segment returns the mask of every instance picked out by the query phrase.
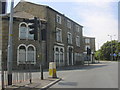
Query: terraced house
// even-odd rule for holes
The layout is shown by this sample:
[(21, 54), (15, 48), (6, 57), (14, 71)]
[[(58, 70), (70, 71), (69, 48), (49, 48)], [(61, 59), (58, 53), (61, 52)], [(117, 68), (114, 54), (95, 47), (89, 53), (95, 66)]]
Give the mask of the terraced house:
[[(84, 50), (83, 33), (83, 26), (80, 25), (63, 14), (62, 14), (48, 6), (35, 4), (30, 2), (24, 2), (26, 1), (22, 2), (19, 2), (14, 9), (14, 13), (13, 36), (13, 47), (14, 52), (13, 56), (14, 58), (13, 62), (14, 67), (25, 67), (25, 64), (29, 62), (34, 68), (38, 68), (40, 63), (43, 62), (44, 66), (48, 68), (49, 62), (53, 61), (56, 62), (57, 67), (74, 65), (79, 64), (83, 64), (84, 60), (83, 54)], [(33, 18), (36, 17), (41, 21), (41, 28), (39, 31), (38, 40), (34, 40), (34, 35), (29, 33), (30, 29), (29, 27), (29, 23), (24, 21)], [(2, 37), (4, 41), (3, 46), (3, 60), (6, 61), (7, 56), (6, 58), (7, 53), (6, 48), (7, 48), (8, 32), (8, 22), (9, 14), (4, 16), (3, 17), (3, 29), (2, 27), (3, 33), (3, 37)]]

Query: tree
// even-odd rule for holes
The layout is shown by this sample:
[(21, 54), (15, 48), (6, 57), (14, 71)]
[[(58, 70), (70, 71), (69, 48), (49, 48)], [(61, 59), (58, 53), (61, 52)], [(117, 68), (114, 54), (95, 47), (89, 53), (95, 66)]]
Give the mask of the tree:
[(99, 50), (95, 52), (95, 56), (97, 60), (98, 59), (100, 58), (102, 60), (111, 60), (111, 53), (114, 54), (114, 53), (118, 55), (118, 54), (120, 51), (120, 41), (118, 44), (118, 41), (114, 40), (112, 41), (107, 41), (107, 42), (103, 44)]

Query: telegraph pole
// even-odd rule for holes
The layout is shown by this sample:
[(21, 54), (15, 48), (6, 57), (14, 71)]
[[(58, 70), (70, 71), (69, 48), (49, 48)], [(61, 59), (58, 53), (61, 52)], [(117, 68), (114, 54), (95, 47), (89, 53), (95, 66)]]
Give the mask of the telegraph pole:
[(11, 4), (10, 17), (9, 26), (9, 30), (8, 43), (8, 47), (7, 51), (8, 49), (7, 60), (7, 64), (8, 78), (8, 85), (12, 85), (12, 64), (13, 56), (12, 43), (12, 38), (13, 34), (12, 36), (13, 26), (13, 10), (14, 4), (14, 0), (11, 0)]

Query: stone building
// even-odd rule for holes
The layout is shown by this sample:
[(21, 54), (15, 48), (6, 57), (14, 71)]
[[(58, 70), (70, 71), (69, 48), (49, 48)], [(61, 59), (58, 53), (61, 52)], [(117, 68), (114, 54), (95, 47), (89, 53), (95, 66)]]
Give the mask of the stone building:
[(91, 60), (90, 58), (91, 62), (95, 62), (94, 56), (95, 48), (95, 38), (93, 37), (88, 37), (84, 36), (83, 38), (84, 48), (84, 53), (83, 51), (84, 55), (84, 59), (86, 62), (87, 58), (87, 48), (91, 49), (91, 58), (90, 56)]
[[(30, 34), (29, 32), (30, 30), (28, 26), (30, 24), (25, 22), (24, 21), (31, 18), (34, 18), (34, 16), (29, 14), (30, 13), (27, 13), (23, 11), (24, 12), (14, 12), (13, 19), (13, 28), (12, 32), (13, 32), (12, 36), (13, 40), (12, 39), (13, 43), (13, 69), (17, 69), (17, 68), (21, 67), (21, 69), (24, 69), (27, 64), (31, 64), (34, 68), (38, 68), (40, 65), (41, 58), (40, 58), (37, 56), (41, 54), (42, 49), (40, 48), (43, 43), (46, 44), (43, 42), (41, 42), (37, 40), (34, 40), (34, 35)], [(8, 43), (9, 27), (9, 14), (2, 16), (2, 27), (0, 31), (2, 31), (2, 59), (4, 64), (4, 68), (7, 68), (7, 51)]]
[[(84, 60), (83, 56), (84, 48), (85, 48), (84, 45), (83, 30), (83, 26), (80, 25), (63, 14), (62, 14), (48, 6), (35, 4), (34, 3), (26, 2), (19, 2), (14, 9), (14, 13), (13, 32), (13, 67), (17, 67), (17, 68), (21, 67), (24, 69), (27, 64), (29, 64), (33, 66), (35, 68), (39, 68), (41, 62), (42, 63), (43, 63), (45, 67), (48, 67), (49, 63), (49, 62), (53, 61), (56, 62), (57, 67), (73, 65), (79, 64), (79, 65), (83, 64)], [(9, 18), (9, 14), (2, 17), (2, 28), (0, 31), (2, 31), (2, 41), (3, 39), (2, 46), (2, 51), (4, 63), (5, 65), (3, 66), (7, 66), (5, 62), (7, 62), (7, 51), (8, 31), (8, 27), (9, 23), (8, 22)], [(29, 33), (30, 29), (29, 28), (29, 22), (27, 22), (24, 20), (32, 19), (35, 17), (37, 17), (41, 22), (41, 29), (39, 29), (38, 38), (38, 40), (34, 40), (34, 35)], [(94, 44), (93, 45), (96, 43), (94, 42), (93, 41)]]
[[(81, 62), (82, 58), (83, 48), (83, 44), (82, 40), (83, 40), (82, 30), (83, 26), (80, 25), (69, 18), (65, 16), (57, 11), (53, 9), (48, 6), (34, 4), (29, 2), (21, 2), (15, 7), (15, 11), (24, 11), (42, 19), (45, 19), (47, 21), (47, 25), (46, 30), (42, 33), (45, 33), (46, 48), (46, 54), (47, 60), (46, 58), (47, 64), (51, 61), (56, 61), (58, 67), (59, 66), (69, 65), (73, 65), (77, 62)], [(77, 60), (77, 57), (80, 57), (81, 55), (81, 60)]]

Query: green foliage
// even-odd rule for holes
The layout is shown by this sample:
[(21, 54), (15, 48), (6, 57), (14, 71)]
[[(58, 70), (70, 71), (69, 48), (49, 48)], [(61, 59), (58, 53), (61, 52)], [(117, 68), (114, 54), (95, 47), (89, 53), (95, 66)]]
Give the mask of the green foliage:
[[(106, 60), (110, 60), (111, 58), (110, 54), (112, 53), (110, 52), (116, 53), (118, 56), (118, 54), (120, 51), (120, 41), (118, 44), (118, 41), (114, 40), (112, 41), (108, 41), (102, 45), (100, 49), (99, 50), (95, 52), (95, 58), (97, 59)], [(111, 45), (112, 45), (112, 46), (111, 47)]]

